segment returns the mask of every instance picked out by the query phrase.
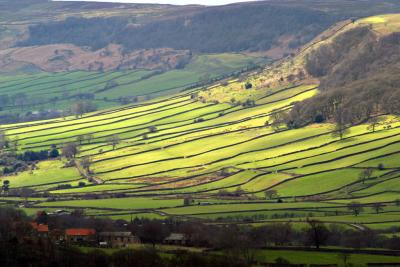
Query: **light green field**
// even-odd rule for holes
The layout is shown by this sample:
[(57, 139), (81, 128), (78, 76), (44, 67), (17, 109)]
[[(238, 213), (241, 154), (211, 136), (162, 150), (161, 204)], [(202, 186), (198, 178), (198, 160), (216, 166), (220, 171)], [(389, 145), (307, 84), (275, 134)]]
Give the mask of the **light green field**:
[(178, 199), (166, 200), (162, 199), (140, 198), (123, 198), (119, 199), (111, 199), (89, 200), (67, 201), (63, 201), (49, 202), (40, 205), (47, 207), (69, 207), (74, 208), (81, 207), (94, 208), (117, 209), (124, 210), (147, 209), (154, 209), (166, 207), (172, 207), (176, 206), (183, 205), (183, 201)]
[[(83, 208), (92, 215), (129, 219), (132, 213), (144, 213), (149, 217), (181, 216), (214, 220), (232, 217), (254, 217), (254, 223), (267, 223), (278, 220), (304, 222), (310, 214), (324, 221), (345, 224), (380, 224), (400, 221), (396, 202), (399, 198), (400, 156), (400, 121), (398, 116), (385, 115), (374, 133), (370, 131), (367, 124), (352, 125), (342, 141), (332, 135), (333, 124), (313, 124), (297, 129), (289, 129), (283, 125), (278, 129), (271, 127), (273, 112), (290, 110), (294, 103), (318, 95), (318, 83), (284, 87), (280, 86), (264, 88), (262, 80), (265, 71), (249, 75), (248, 80), (254, 84), (252, 89), (244, 89), (245, 79), (230, 78), (227, 84), (216, 84), (207, 89), (194, 87), (188, 91), (179, 90), (196, 81), (203, 74), (210, 71), (215, 76), (227, 71), (233, 71), (256, 60), (242, 55), (223, 54), (197, 56), (185, 69), (172, 71), (141, 79), (150, 73), (145, 70), (126, 72), (99, 73), (37, 74), (39, 79), (26, 75), (14, 79), (0, 76), (0, 93), (25, 91), (37, 94), (57, 95), (62, 93), (63, 88), (76, 92), (80, 90), (94, 92), (112, 78), (121, 85), (96, 94), (99, 99), (131, 95), (153, 95), (151, 100), (85, 114), (82, 118), (70, 117), (18, 124), (0, 125), (10, 140), (18, 138), (18, 152), (49, 149), (52, 144), (60, 148), (67, 142), (76, 141), (79, 136), (91, 134), (92, 138), (79, 145), (80, 152), (76, 160), (80, 161), (85, 156), (90, 157), (93, 182), (89, 182), (75, 167), (62, 168), (65, 163), (59, 160), (39, 162), (38, 169), (0, 178), (9, 180), (11, 189), (29, 186), (40, 194), (49, 194), (55, 201), (45, 198), (31, 201), (35, 209)], [(357, 217), (353, 216), (346, 206), (353, 200), (364, 204), (385, 203), (384, 212), (378, 215), (369, 206)], [(231, 103), (231, 97), (237, 97), (236, 101), (255, 100), (254, 105), (247, 106)], [(114, 150), (107, 140), (112, 135), (118, 135), (120, 139)], [(371, 177), (361, 181), (360, 174), (368, 168), (373, 168)], [(183, 199), (188, 196), (194, 199), (192, 205), (183, 207)], [(265, 190), (277, 193), (267, 200)], [(70, 184), (72, 188), (57, 189), (64, 184)], [(13, 203), (23, 202), (23, 198), (13, 199)], [(78, 182), (85, 182), (85, 187), (79, 187)], [(218, 98), (217, 102), (204, 100)], [(376, 19), (368, 23), (381, 23)], [(89, 200), (94, 194), (98, 199)], [(161, 96), (161, 90), (169, 96)], [(83, 85), (79, 90), (75, 84)], [(292, 218), (284, 214), (294, 214)], [(257, 219), (257, 215), (266, 215)]]
[[(68, 110), (76, 100), (75, 94), (93, 93), (95, 98), (93, 102), (97, 105), (98, 109), (103, 109), (119, 105), (118, 98), (123, 97), (133, 97), (138, 96), (140, 101), (146, 100), (173, 93), (194, 85), (205, 75), (210, 75), (210, 78), (215, 78), (245, 69), (250, 65), (267, 63), (266, 58), (258, 58), (242, 54), (216, 54), (214, 55), (195, 55), (191, 61), (183, 69), (160, 72), (149, 70), (140, 70), (97, 72), (78, 71), (67, 73), (48, 73), (42, 72), (31, 74), (6, 75), (0, 76), (0, 95), (7, 95), (11, 98), (18, 93), (24, 93), (29, 101), (29, 106), (13, 106), (9, 103), (0, 113), (2, 115), (12, 113), (26, 112), (50, 109)], [(114, 81), (117, 86), (107, 89), (106, 86), (109, 81)]]
[[(339, 253), (331, 252), (311, 252), (301, 251), (279, 250), (265, 250), (263, 251), (257, 251), (256, 257), (262, 261), (267, 262), (274, 262), (278, 258), (283, 258), (287, 260), (292, 264), (305, 264), (303, 263), (312, 264), (343, 264), (343, 260), (340, 258)], [(398, 257), (394, 256), (373, 255), (363, 254), (353, 254), (349, 251), (350, 256), (349, 257), (348, 264), (354, 264), (358, 266), (365, 266), (369, 263), (398, 263)]]
[[(228, 104), (201, 103), (191, 100), (189, 95), (182, 93), (169, 98), (161, 98), (142, 105), (135, 105), (88, 114), (82, 117), (3, 126), (10, 138), (19, 136), (19, 151), (45, 149), (54, 143), (60, 148), (64, 142), (76, 140), (77, 136), (90, 133), (94, 136), (90, 144), (85, 140), (80, 148), (81, 154), (77, 157), (88, 156), (93, 160), (91, 168), (95, 176), (106, 182), (98, 185), (87, 182), (85, 187), (78, 187), (78, 181), (85, 181), (75, 168), (61, 168), (64, 163), (58, 160), (38, 163), (39, 169), (9, 177), (12, 187), (29, 186), (41, 192), (48, 191), (56, 197), (74, 196), (77, 200), (48, 202), (42, 201), (35, 206), (47, 208), (56, 207), (95, 209), (101, 215), (107, 215), (107, 210), (122, 211), (150, 210), (158, 211), (167, 216), (190, 216), (208, 218), (263, 214), (271, 215), (292, 212), (300, 220), (311, 213), (327, 221), (353, 222), (351, 215), (329, 217), (336, 209), (346, 213), (346, 205), (354, 199), (363, 203), (396, 201), (397, 193), (387, 189), (397, 185), (396, 173), (392, 174), (400, 143), (400, 123), (396, 117), (387, 116), (375, 133), (368, 131), (366, 124), (351, 127), (351, 133), (342, 140), (332, 138), (330, 124), (311, 125), (300, 129), (289, 130), (282, 127), (277, 133), (269, 126), (263, 126), (274, 109), (289, 109), (292, 102), (311, 97), (316, 91), (313, 86), (290, 89), (261, 99), (251, 108), (233, 107)], [(217, 201), (210, 205), (197, 204), (182, 208), (184, 195), (215, 197), (222, 190), (233, 193), (239, 189), (253, 200), (240, 199), (240, 203)], [(365, 167), (377, 167), (382, 161), (388, 169), (374, 170), (371, 178), (363, 183), (358, 177)], [(114, 151), (105, 139), (113, 134), (119, 134), (121, 141)], [(277, 194), (269, 203), (265, 203), (264, 190), (276, 190)], [(108, 198), (93, 200), (78, 199), (89, 193), (103, 195)], [(378, 218), (387, 221), (392, 217), (397, 220), (396, 213), (388, 213)], [(74, 188), (57, 190), (59, 184), (71, 184)], [(129, 218), (130, 214), (110, 215), (114, 218)], [(122, 193), (128, 198), (114, 198), (116, 193)], [(315, 197), (326, 200), (322, 202), (309, 202)], [(149, 134), (150, 125), (157, 127), (157, 131)], [(276, 203), (278, 197), (284, 199), (284, 203)], [(374, 222), (375, 218), (362, 221), (366, 223)], [(202, 122), (193, 122), (200, 117), (204, 118)], [(388, 164), (380, 159), (391, 158)], [(148, 132), (146, 141), (141, 136)], [(389, 123), (392, 129), (384, 129)], [(227, 172), (222, 174), (222, 170), (228, 167)], [(153, 196), (168, 197), (164, 199)], [(206, 199), (199, 202), (210, 202)]]
[(51, 161), (40, 162), (37, 166), (37, 169), (32, 171), (28, 171), (20, 173), (14, 176), (6, 177), (14, 187), (19, 187), (34, 186), (46, 184), (67, 183), (81, 179), (79, 172), (74, 168), (64, 168), (60, 171), (64, 164), (62, 161), (55, 160)]

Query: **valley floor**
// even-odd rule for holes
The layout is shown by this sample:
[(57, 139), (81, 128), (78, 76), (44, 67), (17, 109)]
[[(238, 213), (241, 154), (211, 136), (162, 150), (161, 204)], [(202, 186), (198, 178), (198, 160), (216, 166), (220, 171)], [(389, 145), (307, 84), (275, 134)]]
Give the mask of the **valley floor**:
[[(3, 205), (17, 204), (31, 215), (42, 209), (49, 211), (83, 209), (86, 215), (130, 220), (136, 217), (194, 219), (213, 223), (266, 225), (275, 222), (290, 222), (296, 227), (303, 227), (309, 217), (328, 223), (339, 224), (362, 231), (369, 229), (385, 230), (386, 235), (398, 235), (400, 219), (400, 120), (398, 116), (376, 114), (381, 120), (372, 131), (369, 123), (352, 126), (342, 139), (334, 135), (333, 125), (326, 123), (312, 124), (297, 130), (271, 124), (275, 113), (292, 109), (294, 103), (315, 96), (319, 89), (317, 84), (289, 85), (263, 88), (264, 80), (255, 74), (249, 76), (250, 85), (241, 79), (234, 79), (215, 86), (217, 90), (197, 88), (139, 103), (87, 114), (79, 118), (71, 117), (17, 124), (2, 125), (2, 129), (15, 145), (18, 152), (47, 150), (54, 146), (60, 149), (67, 143), (76, 142), (80, 152), (74, 160), (76, 164), (67, 164), (65, 157), (38, 162), (31, 170), (12, 174), (1, 178), (10, 182), (10, 188), (16, 190), (26, 188), (34, 189), (36, 198), (3, 196), (0, 200)], [(130, 73), (125, 77), (127, 84), (137, 73)], [(128, 86), (117, 90), (131, 90)], [(229, 102), (225, 98), (234, 96)], [(82, 167), (84, 160), (88, 166)], [(354, 210), (354, 201), (358, 208)]]
[[(106, 216), (116, 219), (129, 219), (137, 217), (164, 218), (168, 216), (213, 220), (225, 223), (248, 223), (265, 224), (277, 221), (290, 221), (301, 226), (309, 216), (327, 222), (344, 224), (354, 228), (365, 227), (376, 229), (397, 226), (400, 221), (399, 188), (399, 148), (400, 120), (393, 116), (386, 116), (373, 133), (366, 125), (351, 126), (350, 133), (341, 140), (332, 136), (332, 126), (328, 124), (316, 124), (300, 129), (273, 128), (266, 123), (274, 112), (289, 109), (293, 103), (315, 95), (319, 89), (314, 85), (285, 88), (277, 88), (266, 96), (258, 97), (254, 106), (246, 107), (239, 105), (204, 103), (192, 100), (195, 90), (143, 104), (102, 111), (80, 117), (2, 126), (10, 139), (17, 138), (19, 151), (50, 149), (53, 144), (60, 148), (64, 143), (76, 141), (79, 136), (92, 135), (90, 139), (82, 141), (77, 161), (90, 156), (92, 174), (82, 176), (82, 171), (75, 167), (63, 167), (67, 163), (64, 159), (39, 162), (34, 170), (1, 178), (10, 180), (11, 189), (29, 187), (46, 197), (29, 199), (25, 209), (29, 214), (44, 209), (51, 211), (62, 209), (71, 210), (79, 208), (84, 209), (86, 214), (96, 216)], [(347, 205), (354, 201), (364, 204), (364, 211), (358, 216), (354, 216)], [(114, 149), (107, 139), (117, 134), (121, 141)], [(364, 180), (360, 180), (360, 173), (367, 168), (373, 169), (371, 176)], [(3, 197), (3, 203), (24, 203), (24, 199)], [(377, 212), (373, 203), (382, 203), (382, 209)], [(185, 196), (194, 200), (188, 205), (184, 205)], [(265, 192), (272, 190), (274, 194), (266, 199)]]

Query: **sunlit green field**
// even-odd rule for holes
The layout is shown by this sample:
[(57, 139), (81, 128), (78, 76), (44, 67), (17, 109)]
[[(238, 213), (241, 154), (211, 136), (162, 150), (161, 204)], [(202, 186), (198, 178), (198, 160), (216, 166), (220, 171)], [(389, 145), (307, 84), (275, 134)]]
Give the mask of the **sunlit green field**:
[[(319, 90), (314, 86), (294, 87), (288, 91), (277, 88), (272, 95), (259, 98), (254, 107), (233, 106), (225, 103), (202, 103), (191, 98), (197, 89), (144, 103), (87, 114), (80, 118), (71, 117), (46, 121), (2, 126), (10, 139), (18, 137), (18, 151), (48, 149), (52, 144), (60, 148), (64, 143), (78, 140), (78, 136), (91, 134), (93, 138), (82, 142), (77, 161), (86, 156), (91, 157), (93, 176), (105, 181), (101, 185), (86, 180), (75, 167), (64, 167), (66, 159), (39, 162), (37, 169), (1, 178), (10, 180), (12, 189), (27, 186), (39, 192), (46, 192), (57, 198), (48, 203), (45, 199), (35, 202), (35, 209), (65, 208), (69, 209), (84, 208), (88, 214), (107, 216), (114, 218), (183, 216), (209, 219), (251, 217), (262, 214), (262, 222), (281, 220), (289, 213), (292, 221), (300, 221), (311, 214), (324, 221), (331, 222), (376, 224), (400, 221), (396, 201), (399, 197), (397, 189), (400, 175), (398, 171), (400, 122), (396, 116), (385, 116), (375, 132), (367, 130), (367, 125), (355, 125), (342, 141), (332, 136), (332, 124), (314, 124), (301, 129), (273, 128), (265, 124), (276, 110), (289, 110), (293, 102), (311, 97)], [(356, 217), (346, 208), (350, 201), (357, 201), (369, 205), (375, 202), (387, 202), (382, 214), (377, 216), (371, 208), (366, 208), (363, 215)], [(225, 201), (217, 196), (221, 190), (233, 193), (240, 189), (242, 193), (241, 197)], [(120, 137), (120, 143), (113, 149), (106, 139), (116, 134)], [(360, 173), (367, 168), (373, 168), (371, 177), (364, 181), (360, 181)], [(183, 198), (189, 195), (195, 200), (191, 206), (184, 207)], [(276, 190), (273, 198), (267, 200), (264, 193), (268, 190)], [(86, 194), (99, 195), (95, 200), (86, 199)], [(149, 127), (156, 127), (156, 131), (150, 132)]]
[[(81, 118), (71, 117), (1, 126), (11, 142), (17, 140), (17, 152), (48, 150), (52, 145), (61, 150), (65, 143), (78, 141), (82, 136), (91, 138), (79, 142), (79, 153), (75, 161), (79, 164), (71, 167), (65, 158), (39, 162), (34, 169), (1, 177), (0, 180), (9, 180), (11, 189), (31, 188), (43, 198), (27, 200), (32, 205), (24, 209), (32, 214), (39, 209), (84, 209), (88, 215), (127, 219), (134, 217), (165, 218), (170, 216), (231, 222), (243, 222), (263, 224), (279, 221), (302, 223), (310, 216), (326, 222), (343, 224), (349, 227), (360, 224), (375, 229), (381, 229), (400, 223), (400, 121), (397, 115), (380, 115), (381, 120), (373, 133), (367, 123), (352, 126), (342, 140), (332, 135), (333, 125), (329, 123), (313, 124), (297, 129), (289, 129), (285, 126), (271, 127), (273, 113), (290, 110), (295, 102), (304, 100), (319, 94), (318, 84), (306, 84), (262, 88), (262, 73), (250, 73), (248, 79), (229, 79), (227, 83), (215, 84), (206, 90), (202, 88), (182, 89), (200, 78), (201, 74), (211, 71), (215, 76), (228, 69), (232, 71), (250, 62), (242, 55), (223, 55), (199, 56), (183, 70), (172, 71), (143, 79), (150, 71), (141, 70), (128, 72), (96, 73), (40, 74), (36, 77), (22, 76), (15, 80), (9, 77), (0, 77), (0, 93), (13, 92), (31, 92), (35, 94), (52, 95), (60, 94), (66, 89), (71, 92), (95, 92), (112, 78), (119, 82), (117, 87), (98, 93), (98, 100), (106, 102), (111, 97), (152, 94), (152, 99), (115, 108), (104, 109), (85, 115)], [(355, 201), (364, 205), (363, 211), (356, 217), (347, 205)], [(80, 164), (84, 157), (90, 159), (90, 175), (83, 173)], [(26, 200), (4, 196), (1, 202), (17, 205)], [(119, 141), (114, 148), (108, 140), (117, 134)], [(378, 212), (373, 209), (374, 202), (384, 206)], [(364, 179), (360, 174), (370, 168), (371, 174)], [(194, 200), (184, 207), (184, 197)], [(244, 88), (247, 81), (254, 83), (252, 88)], [(166, 91), (168, 95), (160, 96), (159, 91)], [(369, 23), (382, 23), (375, 19)], [(250, 99), (250, 105), (242, 104)], [(236, 100), (229, 99), (236, 94)]]
[[(311, 252), (301, 251), (279, 250), (266, 250), (262, 251), (258, 251), (256, 255), (257, 259), (261, 261), (268, 262), (275, 262), (277, 258), (284, 258), (292, 264), (305, 264), (303, 263), (312, 264), (344, 264), (343, 260), (340, 253), (330, 252)], [(398, 257), (394, 256), (371, 255), (365, 254), (351, 254), (351, 250), (348, 257), (347, 264), (354, 264), (357, 266), (365, 266), (369, 263), (398, 263)]]
[[(94, 94), (93, 103), (100, 109), (108, 108), (120, 105), (119, 99), (125, 97), (137, 97), (137, 101), (143, 101), (183, 90), (198, 83), (205, 74), (212, 78), (217, 78), (244, 69), (251, 65), (268, 63), (265, 58), (257, 58), (243, 54), (217, 54), (215, 55), (195, 55), (191, 61), (182, 69), (165, 71), (140, 69), (134, 70), (99, 72), (78, 71), (62, 73), (52, 73), (40, 72), (29, 74), (0, 74), (0, 95), (7, 95), (10, 100), (0, 111), (0, 115), (15, 114), (51, 109), (56, 110), (68, 110), (74, 102), (78, 101), (77, 95), (84, 94)], [(25, 100), (20, 100), (21, 106), (14, 99), (19, 94), (25, 94)], [(106, 87), (110, 81), (114, 82), (112, 87)]]

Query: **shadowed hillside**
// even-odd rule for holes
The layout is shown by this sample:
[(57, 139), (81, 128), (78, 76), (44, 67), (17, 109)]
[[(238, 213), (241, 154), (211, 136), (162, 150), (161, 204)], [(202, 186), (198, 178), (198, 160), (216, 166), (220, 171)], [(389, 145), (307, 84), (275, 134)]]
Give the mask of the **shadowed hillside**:
[(269, 5), (250, 5), (246, 6), (235, 5), (229, 7), (209, 8), (202, 12), (191, 16), (184, 15), (174, 19), (153, 22), (139, 27), (129, 24), (129, 20), (120, 18), (100, 19), (74, 19), (48, 24), (43, 24), (31, 27), (29, 39), (19, 44), (23, 46), (65, 43), (69, 42), (81, 46), (89, 46), (95, 49), (100, 49), (112, 42), (122, 44), (125, 49), (130, 51), (135, 49), (169, 47), (176, 49), (189, 49), (199, 52), (226, 52), (251, 50), (260, 51), (267, 50), (284, 35), (291, 35), (292, 40), (290, 46), (294, 48), (308, 41), (332, 23), (336, 18), (322, 12), (301, 8), (276, 7)]

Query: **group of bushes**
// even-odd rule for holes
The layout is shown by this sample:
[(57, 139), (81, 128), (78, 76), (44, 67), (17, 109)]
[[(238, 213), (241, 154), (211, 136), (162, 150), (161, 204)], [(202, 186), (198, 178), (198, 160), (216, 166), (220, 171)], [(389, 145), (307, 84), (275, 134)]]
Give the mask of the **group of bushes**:
[(5, 152), (0, 155), (0, 165), (4, 166), (4, 167), (1, 173), (5, 175), (14, 173), (28, 170), (29, 168), (32, 169), (36, 168), (35, 165), (36, 162), (45, 160), (59, 157), (60, 154), (57, 148), (54, 145), (50, 150), (30, 151), (26, 151), (21, 154), (17, 154), (12, 152)]
[(50, 149), (52, 150), (29, 151), (26, 151), (22, 154), (18, 154), (16, 158), (19, 160), (27, 162), (40, 161), (59, 157), (59, 152), (57, 148), (54, 147)]

